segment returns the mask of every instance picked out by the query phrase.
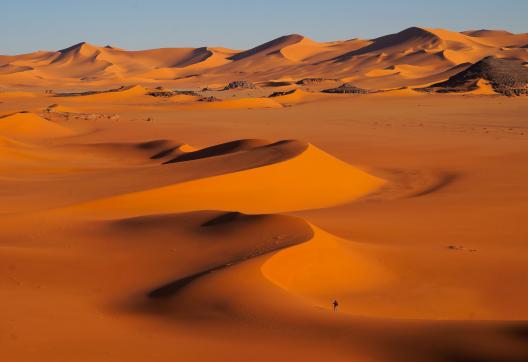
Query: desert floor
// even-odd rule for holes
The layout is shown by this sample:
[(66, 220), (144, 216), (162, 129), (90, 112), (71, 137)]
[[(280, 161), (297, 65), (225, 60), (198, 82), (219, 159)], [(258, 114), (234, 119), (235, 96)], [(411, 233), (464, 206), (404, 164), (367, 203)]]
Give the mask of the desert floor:
[[(239, 98), (202, 105), (152, 99), (132, 90), (118, 94), (55, 98), (42, 93), (0, 92), (0, 140), (0, 355), (2, 361), (405, 361), (528, 361), (528, 98), (485, 95), (411, 95), (404, 91), (369, 95), (316, 95), (298, 92), (285, 99)], [(338, 311), (332, 311), (332, 301), (339, 301)], [(45, 110), (52, 103), (59, 104), (50, 113)]]

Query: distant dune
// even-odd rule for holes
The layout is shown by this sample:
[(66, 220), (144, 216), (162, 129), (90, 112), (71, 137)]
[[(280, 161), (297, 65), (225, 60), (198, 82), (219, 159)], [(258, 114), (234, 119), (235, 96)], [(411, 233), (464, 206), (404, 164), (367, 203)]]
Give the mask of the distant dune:
[(445, 80), (448, 69), (465, 64), (472, 64), (488, 56), (528, 61), (528, 52), (524, 48), (528, 42), (528, 33), (515, 34), (502, 30), (475, 30), (459, 32), (437, 29), (411, 27), (400, 32), (373, 39), (357, 39), (329, 42), (318, 42), (297, 34), (283, 36), (247, 50), (235, 50), (217, 47), (185, 48), (166, 48), (136, 51), (129, 51), (113, 47), (100, 47), (83, 42), (58, 51), (45, 51), (13, 56), (0, 56), (0, 85), (10, 87), (75, 89), (127, 84), (161, 84), (172, 87), (203, 87), (213, 84), (233, 81), (243, 76), (244, 80), (265, 82), (288, 79), (294, 81), (313, 76), (335, 79), (354, 79), (356, 86), (383, 89), (428, 84)]

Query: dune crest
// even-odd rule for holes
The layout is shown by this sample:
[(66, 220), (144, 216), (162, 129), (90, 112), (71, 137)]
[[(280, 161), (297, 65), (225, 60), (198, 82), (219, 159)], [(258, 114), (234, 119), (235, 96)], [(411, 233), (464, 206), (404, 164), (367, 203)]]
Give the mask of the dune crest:
[[(382, 185), (384, 181), (336, 159), (311, 145), (305, 145), (297, 141), (284, 141), (251, 149), (240, 154), (246, 159), (246, 166), (241, 166), (241, 171), (215, 176), (203, 178), (159, 188), (122, 195), (74, 206), (75, 210), (95, 215), (132, 215), (177, 212), (210, 209), (237, 210), (248, 213), (271, 213), (332, 206), (341, 203), (346, 203), (368, 194)], [(218, 162), (222, 162), (222, 158), (218, 156)]]

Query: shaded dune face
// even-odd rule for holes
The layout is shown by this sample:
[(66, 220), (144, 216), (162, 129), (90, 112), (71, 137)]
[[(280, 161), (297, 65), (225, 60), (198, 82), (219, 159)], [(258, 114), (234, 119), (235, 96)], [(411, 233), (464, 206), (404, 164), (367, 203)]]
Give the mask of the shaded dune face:
[[(174, 255), (171, 262), (164, 267), (168, 270), (173, 262), (188, 255), (192, 260), (178, 278), (158, 287), (152, 286), (152, 290), (146, 293), (148, 298), (166, 298), (175, 295), (180, 289), (206, 275), (267, 253), (303, 242), (311, 238), (312, 230), (308, 224), (302, 220), (294, 217), (278, 215), (248, 215), (237, 212), (200, 211), (191, 213), (156, 215), (100, 222), (95, 225), (96, 235), (119, 240), (118, 243), (128, 243), (131, 248), (138, 250), (149, 240), (153, 251), (164, 245), (178, 247), (178, 243), (186, 243), (179, 248), (179, 255)], [(176, 234), (183, 240), (179, 242), (174, 240)], [(178, 273), (178, 268), (174, 268), (174, 279)]]
[(120, 160), (124, 163), (143, 164), (157, 164), (164, 162), (193, 149), (189, 145), (172, 140), (162, 139), (143, 142), (132, 142), (126, 143), (122, 142), (110, 143), (92, 143), (79, 145), (73, 144), (65, 146), (68, 150), (75, 152), (84, 151), (103, 158)]
[(373, 40), (371, 44), (367, 46), (343, 55), (336, 58), (337, 61), (344, 61), (355, 56), (366, 54), (372, 52), (381, 51), (387, 49), (387, 48), (398, 47), (402, 50), (413, 50), (417, 47), (424, 48), (433, 48), (441, 42), (440, 38), (434, 34), (424, 29), (414, 27), (405, 30), (396, 34), (387, 35)]
[(241, 140), (233, 141), (222, 144), (209, 147), (196, 151), (192, 152), (188, 152), (170, 160), (164, 163), (172, 163), (188, 161), (217, 156), (238, 152), (250, 150), (255, 148), (269, 145), (269, 142), (262, 140), (256, 140)]
[(281, 49), (287, 46), (295, 44), (303, 40), (304, 38), (303, 36), (296, 34), (292, 34), (294, 35), (289, 35), (278, 38), (266, 43), (244, 52), (234, 55), (228, 59), (236, 61), (241, 60), (248, 58), (252, 56), (264, 54), (264, 55), (268, 55)]
[[(113, 232), (129, 234), (134, 233), (137, 237), (153, 235), (157, 237), (169, 236), (171, 232), (181, 232), (182, 227), (178, 228), (178, 222), (185, 220), (185, 228), (190, 228), (189, 233), (205, 239), (201, 252), (207, 255), (207, 244), (218, 252), (209, 256), (210, 262), (202, 261), (200, 268), (173, 281), (155, 288), (148, 292), (147, 296), (154, 299), (173, 297), (182, 289), (206, 275), (232, 266), (250, 259), (287, 247), (306, 241), (312, 236), (312, 230), (307, 223), (300, 219), (278, 215), (247, 215), (237, 212), (220, 213), (216, 212), (195, 212), (197, 213), (151, 216), (120, 220), (112, 222), (110, 227)], [(193, 220), (200, 221), (199, 225), (194, 224)]]

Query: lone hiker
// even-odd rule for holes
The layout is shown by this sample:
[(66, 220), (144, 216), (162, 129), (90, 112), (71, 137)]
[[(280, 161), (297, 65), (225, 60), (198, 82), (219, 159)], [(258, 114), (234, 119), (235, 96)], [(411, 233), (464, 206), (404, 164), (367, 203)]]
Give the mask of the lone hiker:
[(335, 301), (334, 299), (333, 304), (332, 302), (334, 312), (338, 312), (337, 311), (339, 304), (336, 299)]

